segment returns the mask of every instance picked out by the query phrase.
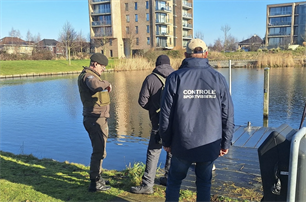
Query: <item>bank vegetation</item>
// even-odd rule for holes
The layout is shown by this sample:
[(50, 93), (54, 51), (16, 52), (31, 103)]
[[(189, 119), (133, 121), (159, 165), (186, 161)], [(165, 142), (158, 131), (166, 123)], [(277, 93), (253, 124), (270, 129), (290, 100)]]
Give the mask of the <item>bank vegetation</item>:
[[(44, 56), (47, 56), (42, 53), (42, 56), (36, 55), (37, 59), (29, 58), (24, 55), (4, 54), (3, 52), (0, 56), (0, 75), (4, 75), (40, 73), (45, 73), (75, 71), (81, 71), (83, 66), (88, 66), (89, 62), (90, 54), (79, 54), (72, 57), (71, 65), (68, 65), (65, 58), (49, 58)], [(305, 55), (306, 47), (301, 46), (295, 50), (284, 50), (276, 49), (267, 51), (245, 52), (224, 52), (212, 51), (207, 55), (210, 62), (217, 61), (224, 61), (228, 60), (237, 61), (251, 61), (247, 67), (254, 67), (258, 68), (271, 67), (282, 67), (305, 66), (306, 62), (306, 53)], [(174, 69), (178, 69), (184, 57), (184, 50), (159, 51), (153, 50), (147, 52), (142, 55), (138, 55), (131, 58), (115, 59), (117, 58), (110, 58), (108, 68), (116, 71), (133, 70), (150, 70), (154, 68), (156, 59), (159, 55), (164, 54), (168, 55), (171, 60), (171, 64)], [(42, 60), (38, 59), (42, 57)]]
[[(105, 201), (109, 202), (122, 201), (165, 201), (165, 187), (160, 185), (154, 185), (154, 195), (143, 195), (131, 194), (129, 191), (131, 186), (140, 185), (145, 166), (143, 163), (136, 163), (132, 165), (128, 165), (123, 171), (111, 170), (103, 170), (103, 178), (109, 181), (112, 188), (105, 192), (92, 193), (87, 190), (90, 182), (89, 175), (89, 166), (67, 162), (60, 162), (50, 159), (39, 159), (31, 155), (25, 155), (21, 154), (17, 155), (7, 152), (0, 151), (0, 161), (1, 165), (0, 180), (0, 201), (24, 201), (28, 202), (41, 201), (55, 202), (60, 201)], [(234, 201), (259, 201), (261, 196), (248, 189), (240, 188), (240, 199), (220, 196), (212, 196), (211, 201), (221, 202)], [(196, 193), (188, 190), (181, 190), (180, 201), (185, 202), (191, 202), (196, 200)], [(157, 177), (160, 177), (162, 174), (161, 170), (157, 170)]]

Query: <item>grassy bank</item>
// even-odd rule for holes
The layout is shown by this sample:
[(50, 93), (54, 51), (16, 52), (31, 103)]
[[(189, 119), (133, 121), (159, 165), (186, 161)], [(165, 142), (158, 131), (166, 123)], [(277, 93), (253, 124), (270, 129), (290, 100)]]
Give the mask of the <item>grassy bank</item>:
[[(120, 171), (112, 170), (104, 170), (103, 174), (103, 178), (109, 180), (112, 188), (108, 191), (104, 192), (91, 193), (87, 191), (88, 186), (90, 182), (89, 177), (89, 167), (84, 165), (66, 162), (60, 162), (50, 159), (39, 159), (31, 155), (15, 155), (11, 153), (0, 151), (0, 163), (1, 167), (0, 178), (0, 201), (24, 201), (28, 202), (37, 201), (46, 201), (50, 202), (63, 201), (106, 201), (110, 202), (121, 201), (164, 201), (165, 193), (165, 187), (157, 185), (154, 186), (154, 195), (143, 195), (131, 194), (129, 191), (131, 186), (139, 185), (144, 171), (144, 164), (140, 163), (136, 163), (132, 166), (128, 166), (125, 170)], [(196, 197), (196, 193), (186, 190), (181, 191), (180, 201), (187, 202), (195, 201)], [(212, 196), (211, 201), (221, 202), (234, 201), (249, 201), (242, 199), (241, 200), (220, 196)], [(240, 190), (241, 194), (241, 198), (252, 198), (257, 200), (249, 189)], [(158, 175), (161, 175), (160, 170), (157, 170)], [(247, 197), (242, 196), (245, 192)]]
[[(219, 52), (209, 52), (208, 58), (210, 61), (233, 60), (253, 60), (257, 61), (255, 67), (288, 67), (297, 65), (301, 66), (305, 65), (306, 56), (304, 52), (282, 51), (276, 53), (270, 52), (231, 52), (227, 53)], [(81, 71), (83, 66), (89, 66), (89, 59), (84, 60), (72, 60), (69, 67), (67, 60), (30, 60), (8, 61), (0, 61), (0, 75), (30, 74), (51, 73), (77, 71)], [(107, 69), (114, 69), (115, 71), (128, 70), (139, 70), (154, 69), (156, 57), (164, 52), (155, 52), (153, 56), (149, 57), (138, 57), (130, 59), (119, 59), (121, 60), (110, 59)], [(182, 53), (174, 57), (170, 57), (171, 64), (174, 69), (178, 69), (184, 57)]]
[[(23, 74), (27, 74), (36, 73), (34, 74), (43, 73), (50, 73), (63, 72), (76, 71), (80, 71), (82, 70), (82, 66), (88, 66), (90, 61), (88, 60), (74, 60), (72, 61), (70, 67), (68, 64), (66, 60), (20, 60), (18, 61), (0, 61), (0, 75), (6, 75)], [(114, 66), (114, 60), (110, 60), (109, 63), (108, 68), (113, 68)]]

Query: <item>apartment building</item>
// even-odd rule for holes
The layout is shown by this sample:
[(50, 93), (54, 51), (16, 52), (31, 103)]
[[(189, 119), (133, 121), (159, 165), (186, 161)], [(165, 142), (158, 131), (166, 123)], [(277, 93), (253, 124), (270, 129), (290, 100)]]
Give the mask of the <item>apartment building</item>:
[(279, 4), (267, 5), (266, 22), (266, 28), (265, 45), (271, 47), (279, 47), (291, 45), (296, 44), (301, 45), (306, 39), (306, 1), (301, 2)]
[(184, 48), (188, 42), (193, 36), (193, 0), (88, 0), (89, 10), (90, 35), (91, 39), (91, 52), (101, 52), (109, 57), (128, 57), (139, 52), (145, 52), (151, 49), (163, 49)]

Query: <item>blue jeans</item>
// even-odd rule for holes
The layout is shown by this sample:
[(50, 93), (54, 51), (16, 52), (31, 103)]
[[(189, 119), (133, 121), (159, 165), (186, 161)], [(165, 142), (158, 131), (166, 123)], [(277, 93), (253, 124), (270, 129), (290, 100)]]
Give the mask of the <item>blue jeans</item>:
[[(180, 188), (182, 181), (186, 176), (189, 168), (193, 162), (188, 161), (172, 156), (169, 174), (167, 183), (166, 194), (166, 201), (179, 201), (179, 196)], [(196, 177), (197, 197), (197, 201), (210, 201), (210, 191), (211, 187), (212, 171), (213, 161), (209, 161), (211, 162), (196, 162), (195, 171)]]

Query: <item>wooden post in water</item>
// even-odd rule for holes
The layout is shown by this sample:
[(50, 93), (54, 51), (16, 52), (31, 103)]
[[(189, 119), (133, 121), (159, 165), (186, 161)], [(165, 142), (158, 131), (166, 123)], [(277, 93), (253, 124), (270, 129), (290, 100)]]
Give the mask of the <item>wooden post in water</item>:
[(229, 91), (231, 95), (231, 60), (229, 60), (229, 68), (228, 77), (229, 87)]
[(263, 117), (264, 119), (268, 119), (269, 111), (269, 68), (265, 68), (264, 71), (264, 102), (263, 113)]

